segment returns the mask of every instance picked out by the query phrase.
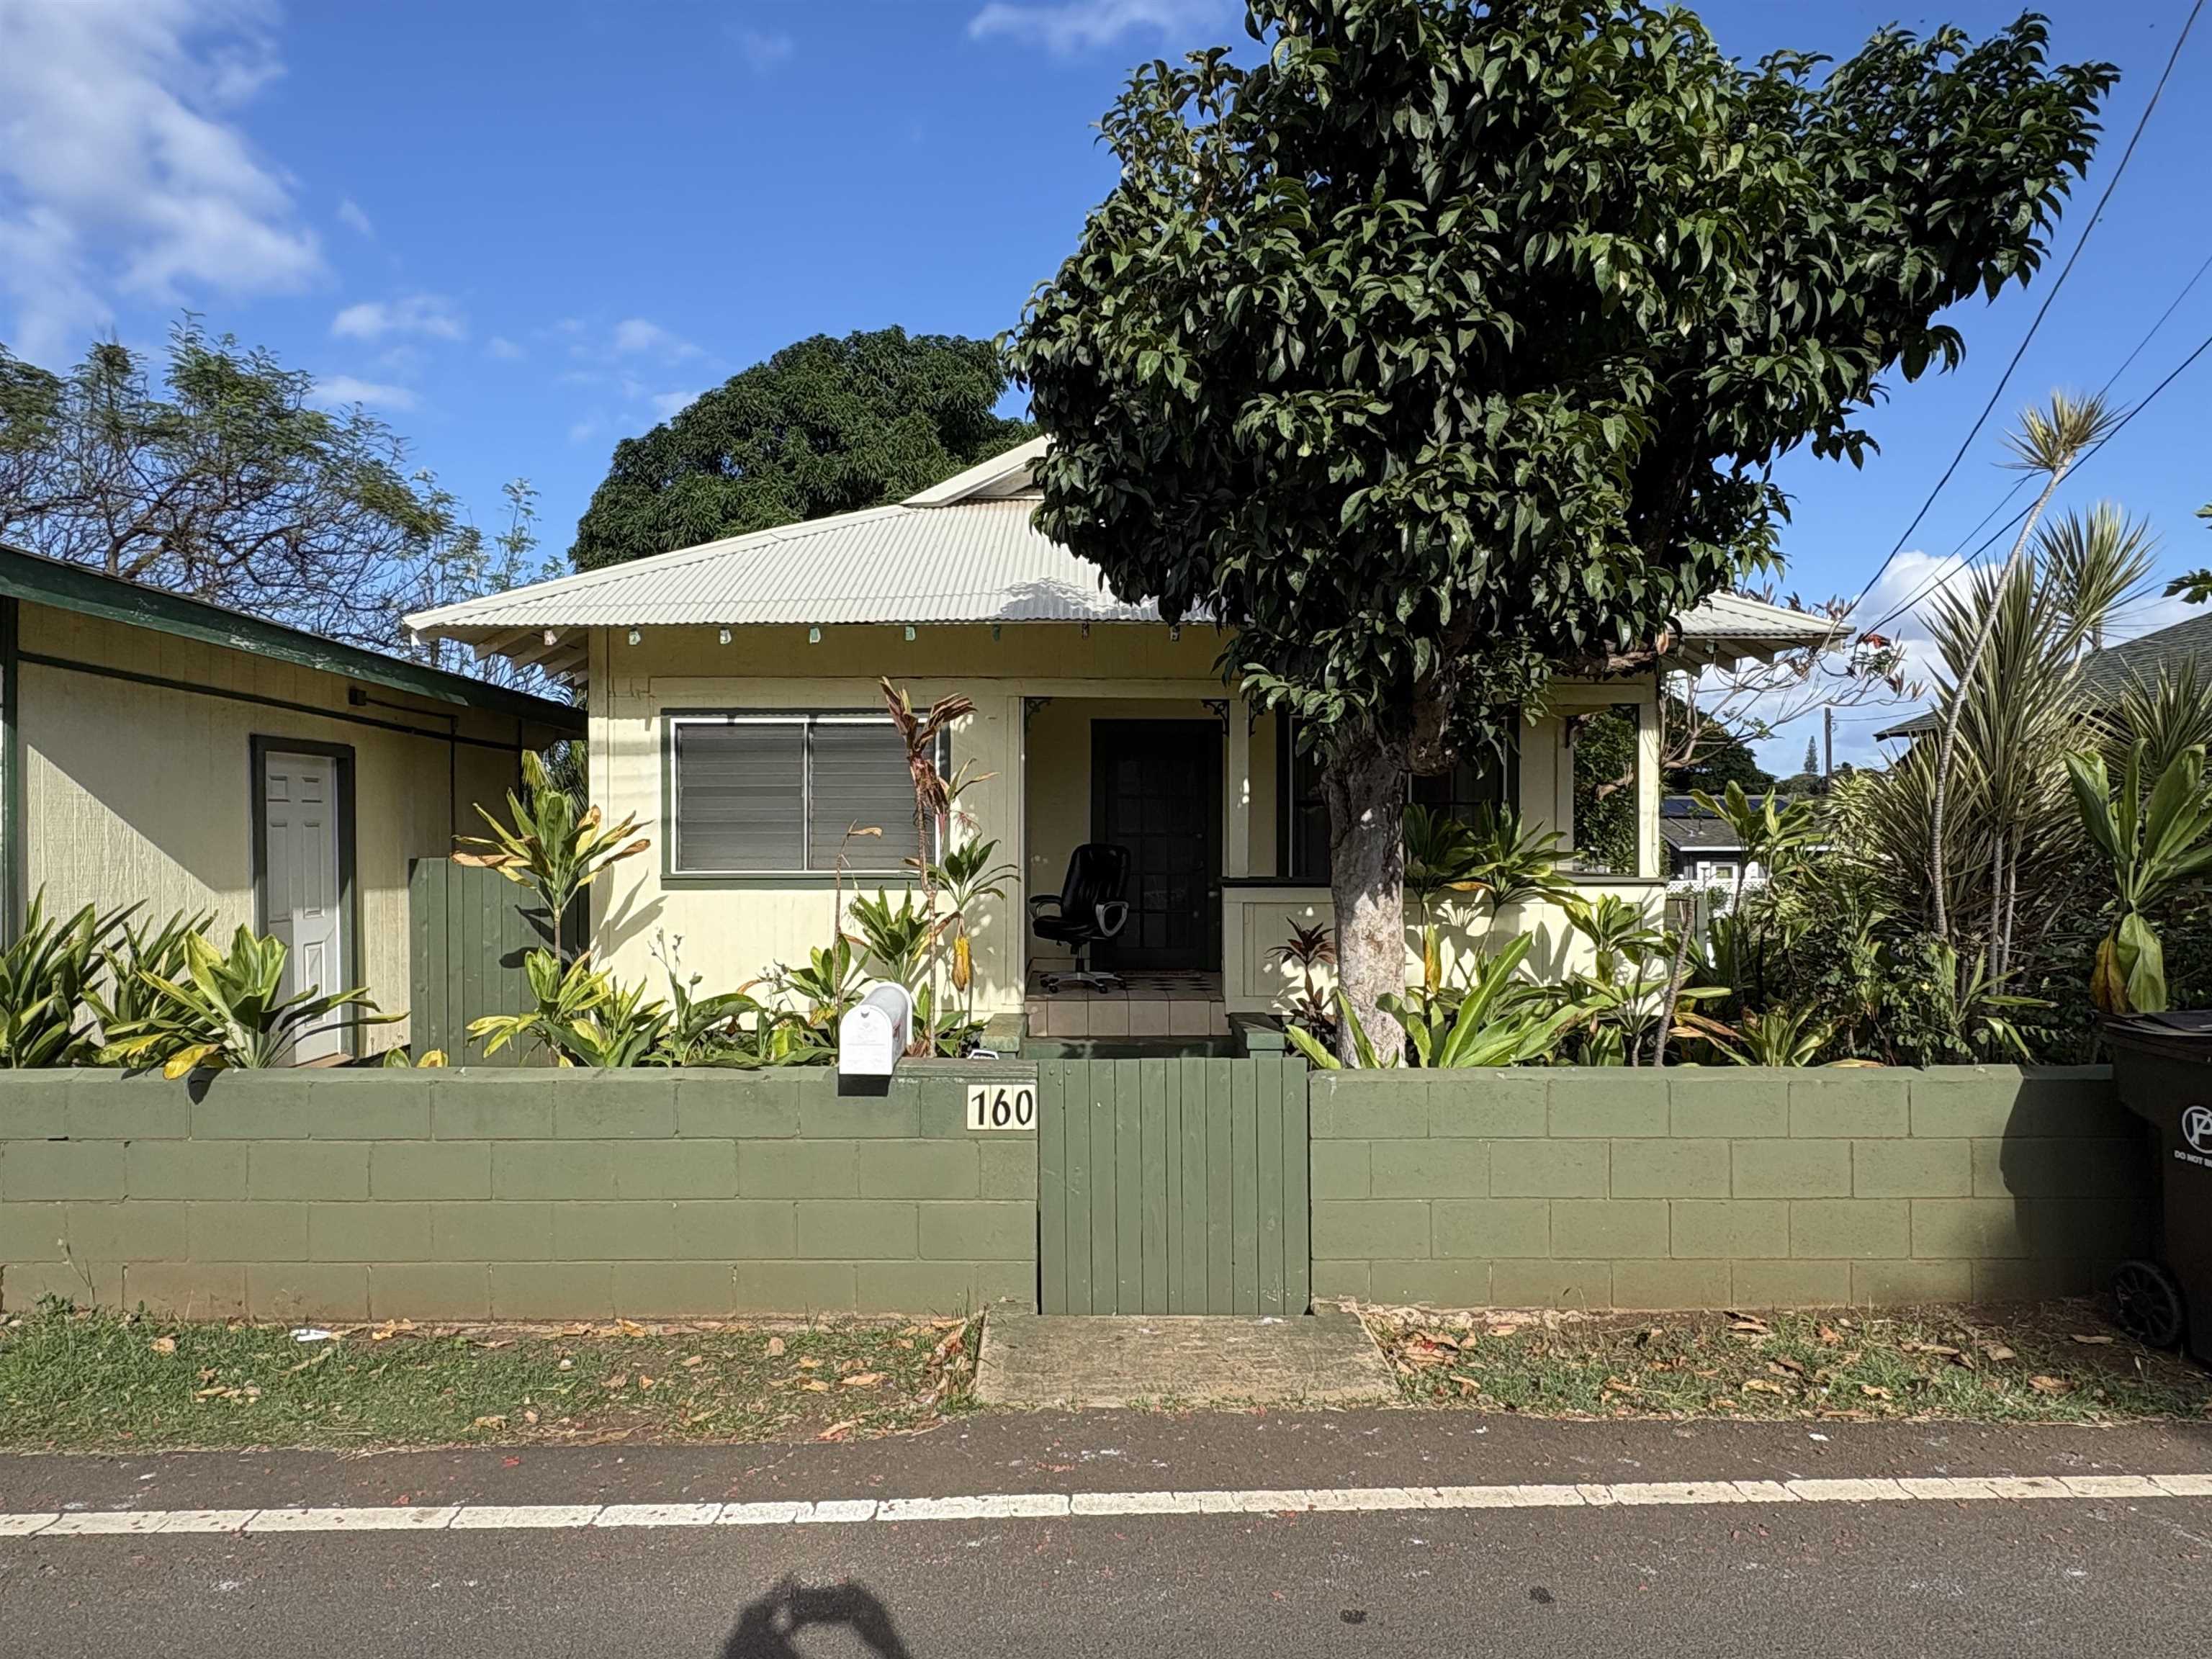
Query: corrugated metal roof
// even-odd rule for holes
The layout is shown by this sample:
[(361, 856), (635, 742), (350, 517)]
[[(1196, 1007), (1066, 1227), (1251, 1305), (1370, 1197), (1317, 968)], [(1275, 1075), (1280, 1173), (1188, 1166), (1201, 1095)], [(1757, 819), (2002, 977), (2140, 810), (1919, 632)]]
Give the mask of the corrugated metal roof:
[[(1020, 493), (1040, 440), (903, 502), (755, 532), (488, 596), (408, 617), (417, 633), (487, 642), (503, 634), (606, 627), (1092, 623), (1158, 623), (1155, 605), (1123, 603), (1106, 589), (1099, 569), (1033, 528), (1034, 493)], [(1756, 655), (1822, 641), (1831, 627), (1825, 620), (1731, 593), (1711, 598), (1683, 619), (1686, 655), (1704, 659)]]

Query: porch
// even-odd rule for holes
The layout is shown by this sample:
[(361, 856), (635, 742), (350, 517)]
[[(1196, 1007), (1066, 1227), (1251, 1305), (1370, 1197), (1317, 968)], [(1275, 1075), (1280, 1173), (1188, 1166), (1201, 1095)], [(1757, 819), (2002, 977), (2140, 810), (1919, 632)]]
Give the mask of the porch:
[(1083, 1042), (1226, 1038), (1230, 1032), (1229, 1011), (1224, 1002), (1222, 976), (1214, 972), (1133, 969), (1119, 976), (1118, 982), (1099, 988), (1066, 981), (1048, 985), (1048, 975), (1042, 969), (1032, 972), (1023, 1006), (1028, 1037)]

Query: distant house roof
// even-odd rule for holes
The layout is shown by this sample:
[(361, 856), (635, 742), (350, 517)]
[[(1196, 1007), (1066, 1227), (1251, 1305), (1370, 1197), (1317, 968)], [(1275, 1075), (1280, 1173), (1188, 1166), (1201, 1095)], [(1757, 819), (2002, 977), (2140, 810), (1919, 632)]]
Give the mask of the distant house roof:
[[(2118, 700), (2132, 681), (2154, 682), (2160, 674), (2193, 659), (2212, 672), (2212, 610), (2169, 626), (2090, 653), (2081, 662), (2081, 690), (2093, 703), (2106, 707)], [(1934, 710), (1925, 710), (1875, 734), (1877, 740), (1917, 738), (1936, 732), (1939, 724)]]
[[(1725, 820), (1704, 810), (1688, 795), (1668, 795), (1662, 799), (1660, 821), (1661, 837), (1669, 848), (1684, 852), (1742, 852), (1741, 837)], [(1752, 804), (1758, 805), (1763, 797), (1752, 796)]]
[(582, 736), (586, 723), (582, 708), (331, 639), (213, 604), (141, 585), (91, 568), (0, 544), (0, 595), (276, 659), (447, 703), (509, 714), (570, 736)]
[[(1100, 570), (1036, 529), (1030, 520), (1039, 499), (1031, 471), (1049, 441), (1041, 436), (902, 502), (744, 534), (515, 589), (409, 617), (407, 624), (422, 636), (464, 640), (478, 648), (571, 674), (581, 668), (586, 647), (576, 631), (601, 627), (1006, 623), (1158, 623), (1157, 605), (1121, 601), (1107, 590)], [(1848, 637), (1825, 619), (1729, 592), (1713, 596), (1684, 617), (1676, 655), (1688, 664), (1725, 663)]]

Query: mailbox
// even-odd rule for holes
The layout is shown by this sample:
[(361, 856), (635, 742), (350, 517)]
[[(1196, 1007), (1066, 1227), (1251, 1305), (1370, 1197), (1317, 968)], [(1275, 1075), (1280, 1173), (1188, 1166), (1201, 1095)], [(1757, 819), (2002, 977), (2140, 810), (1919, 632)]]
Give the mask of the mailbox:
[(911, 1040), (913, 999), (902, 985), (878, 981), (869, 987), (860, 1001), (842, 1016), (839, 1023), (838, 1070), (841, 1076), (890, 1077)]

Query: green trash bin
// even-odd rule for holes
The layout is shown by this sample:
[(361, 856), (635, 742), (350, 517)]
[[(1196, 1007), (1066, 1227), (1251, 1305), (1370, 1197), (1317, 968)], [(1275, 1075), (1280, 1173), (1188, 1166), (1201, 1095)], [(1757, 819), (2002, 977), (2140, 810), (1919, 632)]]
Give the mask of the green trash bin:
[(2158, 1146), (2160, 1212), (2156, 1261), (2124, 1261), (2115, 1273), (2112, 1292), (2121, 1328), (2150, 1346), (2173, 1346), (2186, 1338), (2188, 1352), (2197, 1360), (2212, 1364), (2212, 1010), (2106, 1018), (2102, 1030), (2112, 1057), (2116, 1085), (2122, 1103), (2154, 1128)]

